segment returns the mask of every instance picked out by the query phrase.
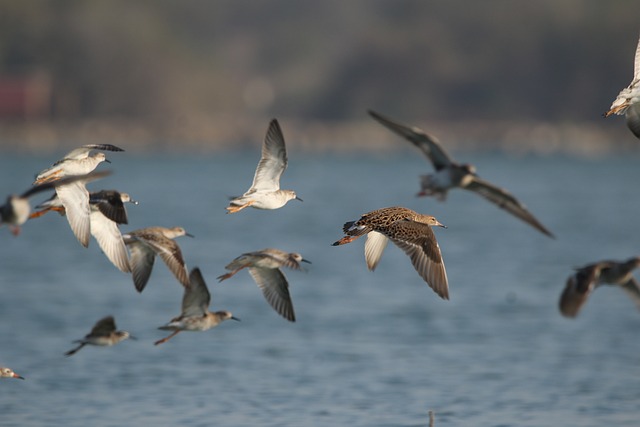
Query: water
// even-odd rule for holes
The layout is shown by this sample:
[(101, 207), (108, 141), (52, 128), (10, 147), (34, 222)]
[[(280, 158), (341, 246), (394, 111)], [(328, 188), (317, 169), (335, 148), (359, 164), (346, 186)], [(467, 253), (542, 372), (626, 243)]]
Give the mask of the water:
[[(233, 426), (426, 426), (430, 409), (436, 412), (436, 426), (454, 425), (511, 426), (637, 426), (640, 419), (640, 314), (622, 291), (614, 288), (599, 288), (576, 320), (564, 319), (557, 310), (557, 300), (572, 267), (604, 258), (622, 259), (639, 254), (637, 224), (640, 201), (636, 187), (640, 174), (638, 155), (587, 159), (559, 157), (513, 157), (495, 154), (456, 153), (459, 159), (474, 161), (482, 177), (507, 187), (558, 237), (554, 241), (471, 193), (456, 190), (445, 203), (416, 197), (419, 174), (430, 169), (413, 151), (397, 155), (312, 156), (292, 151), (282, 187), (295, 189), (304, 202), (293, 201), (278, 211), (247, 210), (226, 216), (227, 196), (239, 194), (250, 185), (258, 153), (143, 157), (127, 153), (110, 153), (114, 174), (92, 189), (113, 188), (129, 192), (141, 205), (129, 207), (130, 224), (123, 231), (152, 225), (183, 226), (196, 237), (178, 239), (189, 267), (200, 266), (212, 292), (212, 308), (229, 310), (242, 319), (202, 333), (182, 333), (159, 348), (151, 344), (167, 333), (155, 329), (179, 313), (182, 288), (159, 260), (144, 294), (136, 294), (130, 277), (119, 272), (102, 256), (94, 240), (86, 250), (76, 242), (65, 220), (53, 213), (27, 224), (17, 239), (1, 228), (0, 267), (0, 361), (28, 379), (0, 381), (0, 426), (228, 425)], [(341, 225), (372, 209), (399, 204), (435, 216), (450, 228), (436, 230), (449, 276), (451, 301), (440, 300), (417, 275), (402, 252), (390, 244), (374, 274), (365, 269), (362, 240), (338, 248), (329, 245), (342, 236)], [(236, 255), (269, 246), (297, 252), (313, 262), (306, 272), (286, 271), (298, 320), (293, 325), (280, 318), (268, 305), (246, 271), (220, 284), (215, 279)], [(85, 348), (71, 358), (62, 356), (98, 319), (113, 314), (119, 327), (139, 337), (110, 348)], [(26, 190), (33, 175), (55, 158), (4, 156), (0, 159), (0, 183), (4, 193)]]

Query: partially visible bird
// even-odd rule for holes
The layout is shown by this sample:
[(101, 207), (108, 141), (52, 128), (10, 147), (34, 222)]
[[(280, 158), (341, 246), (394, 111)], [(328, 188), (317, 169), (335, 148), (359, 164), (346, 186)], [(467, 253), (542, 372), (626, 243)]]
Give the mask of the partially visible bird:
[[(138, 201), (132, 200), (129, 194), (119, 192), (115, 190), (103, 190), (89, 193), (89, 200), (90, 212), (89, 216), (90, 226), (90, 232), (94, 237), (105, 255), (117, 268), (126, 273), (131, 271), (128, 259), (128, 252), (117, 224), (126, 224), (128, 221), (126, 209), (123, 203), (128, 202), (138, 205)], [(51, 198), (37, 206), (38, 211), (31, 214), (30, 218), (36, 218), (54, 210), (62, 215), (66, 215), (66, 210), (57, 194), (54, 194)]]
[(127, 331), (117, 331), (113, 316), (108, 316), (101, 319), (95, 324), (90, 333), (86, 335), (83, 339), (74, 341), (75, 342), (80, 343), (76, 348), (72, 349), (65, 353), (65, 356), (70, 356), (74, 354), (86, 345), (105, 346), (112, 346), (127, 338), (134, 339)]
[(346, 236), (333, 243), (333, 247), (351, 242), (362, 236), (367, 234), (367, 240), (365, 244), (365, 257), (369, 270), (374, 271), (380, 259), (389, 239), (409, 256), (415, 269), (427, 284), (443, 299), (449, 299), (447, 276), (439, 245), (431, 227), (435, 226), (447, 228), (433, 216), (421, 214), (403, 207), (390, 207), (379, 209), (362, 215), (357, 221), (350, 221), (344, 224), (343, 231)]
[(270, 123), (262, 148), (262, 155), (255, 172), (253, 183), (250, 189), (241, 196), (232, 199), (226, 213), (235, 213), (249, 206), (259, 209), (277, 209), (282, 207), (290, 200), (294, 199), (302, 201), (293, 190), (280, 190), (280, 178), (287, 166), (288, 162), (284, 138), (281, 129), (277, 120), (273, 119)]
[[(62, 159), (57, 161), (50, 167), (40, 172), (36, 177), (34, 184), (39, 184), (56, 180), (66, 176), (87, 174), (95, 169), (100, 162), (110, 162), (102, 151), (108, 151), (121, 152), (125, 150), (110, 144), (87, 144), (73, 150), (66, 154)], [(98, 152), (91, 155), (92, 150), (101, 150)]]
[(530, 225), (547, 236), (554, 238), (553, 234), (546, 228), (529, 212), (525, 206), (506, 190), (481, 179), (476, 173), (474, 165), (468, 164), (459, 164), (453, 161), (440, 144), (436, 138), (415, 127), (408, 127), (400, 124), (373, 111), (368, 111), (371, 116), (386, 127), (413, 143), (431, 162), (436, 170), (435, 174), (421, 176), (421, 191), (416, 195), (421, 196), (434, 196), (441, 201), (445, 201), (449, 189), (460, 188), (472, 191), (476, 193)]
[[(89, 192), (89, 203), (97, 208), (104, 216), (118, 224), (128, 224), (128, 215), (124, 203), (131, 203), (137, 206), (138, 202), (132, 199), (128, 193), (121, 192), (114, 190), (102, 190), (95, 192)], [(32, 213), (29, 218), (31, 219), (39, 217), (51, 211), (55, 211), (62, 215), (66, 214), (65, 209), (57, 194), (53, 194), (51, 198), (41, 203), (34, 208), (38, 211)]]
[(640, 266), (640, 257), (634, 257), (622, 262), (605, 260), (593, 263), (587, 265), (576, 269), (575, 273), (568, 278), (566, 285), (560, 297), (559, 306), (561, 314), (566, 317), (576, 317), (594, 290), (601, 285), (612, 285), (621, 287), (640, 309), (640, 285), (636, 279), (632, 276), (633, 270)]
[(190, 273), (189, 280), (189, 284), (185, 287), (181, 307), (181, 315), (173, 319), (167, 324), (158, 328), (161, 330), (169, 330), (174, 331), (170, 335), (153, 343), (157, 345), (164, 343), (182, 331), (204, 331), (214, 327), (226, 320), (231, 319), (238, 321), (240, 320), (233, 316), (231, 312), (225, 311), (210, 312), (208, 308), (211, 300), (211, 296), (201, 273), (200, 269), (196, 267)]
[(71, 185), (80, 180), (84, 181), (98, 179), (110, 174), (110, 172), (98, 172), (80, 176), (73, 176), (64, 178), (54, 183), (46, 183), (33, 186), (29, 189), (20, 195), (9, 195), (4, 205), (0, 206), (0, 226), (3, 224), (8, 224), (13, 234), (17, 236), (20, 232), (20, 226), (28, 220), (31, 211), (31, 207), (28, 199), (35, 194), (45, 191), (55, 189), (57, 185)]
[(236, 258), (224, 268), (231, 271), (218, 277), (220, 282), (231, 277), (241, 270), (247, 268), (250, 274), (262, 292), (267, 301), (279, 315), (292, 322), (296, 320), (291, 298), (289, 293), (287, 280), (280, 268), (285, 267), (297, 270), (302, 269), (300, 262), (311, 263), (298, 253), (289, 253), (275, 248), (267, 248), (262, 250), (243, 254)]
[(11, 369), (7, 367), (0, 367), (0, 378), (15, 378), (24, 380), (24, 377), (21, 376), (16, 373)]
[(629, 86), (621, 91), (613, 102), (609, 110), (603, 114), (605, 118), (613, 114), (620, 115), (624, 114), (627, 126), (636, 137), (640, 139), (640, 41), (639, 39), (636, 49), (634, 63), (634, 70), (633, 79)]
[(134, 286), (139, 293), (143, 291), (149, 279), (157, 254), (162, 259), (176, 278), (183, 286), (187, 286), (189, 282), (188, 274), (183, 256), (179, 246), (173, 239), (180, 236), (194, 237), (181, 227), (166, 228), (157, 226), (144, 228), (129, 232), (122, 236), (130, 252), (129, 262), (133, 275)]

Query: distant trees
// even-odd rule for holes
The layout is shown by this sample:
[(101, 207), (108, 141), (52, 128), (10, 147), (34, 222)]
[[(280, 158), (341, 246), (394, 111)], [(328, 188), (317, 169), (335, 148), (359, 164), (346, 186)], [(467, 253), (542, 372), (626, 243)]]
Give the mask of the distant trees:
[(376, 108), (406, 117), (431, 118), (579, 120), (592, 118), (604, 111), (621, 88), (631, 80), (635, 45), (639, 34), (637, 4), (633, 1), (490, 1), (474, 2), (398, 1), (298, 2), (294, 0), (263, 2), (178, 2), (167, 0), (88, 2), (68, 0), (43, 2), (5, 2), (0, 5), (0, 74), (5, 76), (44, 75), (51, 83), (51, 118), (64, 120), (97, 117), (119, 117), (160, 122), (183, 115), (220, 113), (284, 115), (323, 119), (346, 119), (363, 116), (365, 108)]

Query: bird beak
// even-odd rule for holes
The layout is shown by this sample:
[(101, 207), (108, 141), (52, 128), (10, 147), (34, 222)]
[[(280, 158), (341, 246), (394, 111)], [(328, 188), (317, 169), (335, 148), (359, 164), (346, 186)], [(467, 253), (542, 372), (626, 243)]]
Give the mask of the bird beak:
[(230, 319), (238, 321), (242, 321), (240, 319), (234, 316), (231, 316)]
[(132, 340), (137, 340), (139, 339), (135, 336), (131, 335), (130, 334), (128, 338)]
[(13, 377), (16, 378), (24, 380), (25, 378), (15, 373), (14, 372)]
[(302, 202), (304, 201), (300, 198), (296, 196), (295, 199)]
[(189, 233), (185, 233), (185, 237), (186, 236), (193, 238), (195, 237), (195, 236)]
[(312, 264), (311, 261), (305, 259), (301, 259), (301, 262), (303, 262), (307, 263)]
[(104, 161), (108, 163), (111, 163), (111, 161), (105, 158), (105, 160)]
[(445, 225), (439, 222), (437, 222), (436, 226), (442, 227), (442, 228), (446, 229), (449, 228)]

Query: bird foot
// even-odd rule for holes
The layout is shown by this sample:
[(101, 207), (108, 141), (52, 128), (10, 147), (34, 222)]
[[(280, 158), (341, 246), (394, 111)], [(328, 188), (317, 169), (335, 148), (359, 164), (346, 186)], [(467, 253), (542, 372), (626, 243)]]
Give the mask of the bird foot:
[(344, 237), (337, 241), (332, 244), (332, 246), (344, 245), (345, 244), (350, 243), (358, 238), (359, 236), (358, 237), (350, 236), (344, 236)]

